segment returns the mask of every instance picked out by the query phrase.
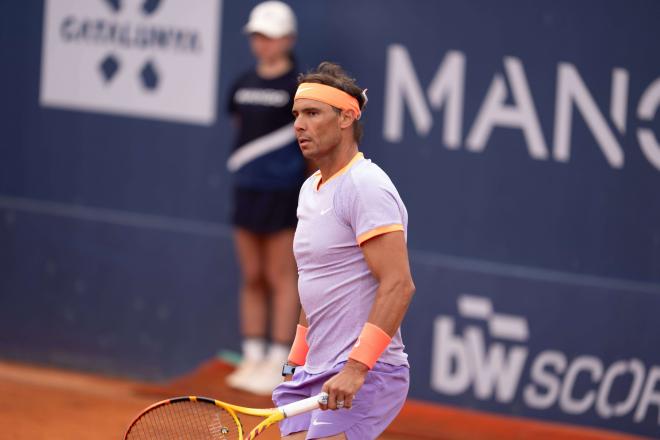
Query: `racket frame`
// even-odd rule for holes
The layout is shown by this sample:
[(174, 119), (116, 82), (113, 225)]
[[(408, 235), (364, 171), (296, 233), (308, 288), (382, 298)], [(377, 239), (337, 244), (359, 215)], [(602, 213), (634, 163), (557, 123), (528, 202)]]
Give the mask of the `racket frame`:
[[(241, 406), (228, 403), (207, 397), (197, 396), (184, 396), (167, 399), (153, 404), (142, 411), (131, 423), (126, 431), (124, 440), (128, 440), (128, 435), (135, 424), (144, 415), (158, 407), (187, 401), (211, 404), (223, 409), (231, 415), (238, 427), (240, 439), (248, 440), (252, 440), (270, 426), (286, 418), (314, 410), (319, 408), (319, 402), (327, 399), (327, 393), (320, 393), (320, 394), (295, 402), (275, 408), (260, 409)], [(265, 417), (265, 419), (252, 429), (247, 437), (243, 437), (244, 433), (243, 427), (238, 414), (243, 414), (252, 416)]]

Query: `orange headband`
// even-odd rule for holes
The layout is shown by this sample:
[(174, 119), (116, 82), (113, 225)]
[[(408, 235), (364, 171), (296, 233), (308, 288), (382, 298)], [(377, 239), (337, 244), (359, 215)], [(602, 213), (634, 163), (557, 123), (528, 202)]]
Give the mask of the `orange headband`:
[(300, 99), (309, 99), (319, 101), (340, 109), (353, 111), (356, 116), (356, 119), (360, 119), (361, 113), (357, 99), (345, 92), (337, 88), (319, 83), (301, 83), (298, 88), (295, 96), (294, 101)]

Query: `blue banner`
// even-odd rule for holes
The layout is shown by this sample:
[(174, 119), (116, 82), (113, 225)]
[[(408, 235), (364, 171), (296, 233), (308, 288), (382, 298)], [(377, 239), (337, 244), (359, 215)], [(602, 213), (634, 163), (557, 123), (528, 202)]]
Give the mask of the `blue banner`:
[[(409, 248), (417, 292), (402, 330), (412, 364), (411, 397), (481, 410), (653, 436), (660, 436), (660, 325), (655, 317), (660, 306), (660, 66), (658, 57), (660, 3), (649, 0), (523, 1), (519, 0), (311, 2), (290, 1), (300, 22), (296, 56), (303, 71), (325, 60), (340, 62), (369, 92), (362, 151), (390, 174), (410, 213)], [(0, 6), (3, 98), (0, 102), (0, 356), (157, 379), (183, 373), (222, 349), (240, 349), (236, 314), (238, 282), (229, 216), (229, 177), (226, 165), (234, 135), (225, 107), (231, 82), (253, 62), (242, 28), (255, 2), (202, 1), (191, 16), (186, 1), (47, 0), (43, 2), (10, 2)]]

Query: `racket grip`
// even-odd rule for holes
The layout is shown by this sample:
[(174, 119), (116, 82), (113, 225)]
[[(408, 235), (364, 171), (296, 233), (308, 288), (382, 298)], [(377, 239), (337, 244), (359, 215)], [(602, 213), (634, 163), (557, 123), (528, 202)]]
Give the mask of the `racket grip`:
[(319, 408), (320, 403), (322, 400), (327, 403), (328, 393), (322, 392), (317, 395), (295, 402), (285, 405), (279, 408), (283, 413), (285, 418), (291, 417), (300, 414), (315, 410)]

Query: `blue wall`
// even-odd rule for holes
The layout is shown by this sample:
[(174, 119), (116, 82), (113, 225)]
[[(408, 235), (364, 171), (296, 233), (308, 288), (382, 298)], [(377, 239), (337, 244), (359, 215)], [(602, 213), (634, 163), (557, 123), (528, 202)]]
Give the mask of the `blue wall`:
[[(652, 1), (452, 1), (308, 2), (291, 1), (301, 21), (297, 55), (304, 70), (325, 59), (341, 62), (369, 91), (363, 151), (391, 175), (410, 212), (409, 243), (417, 294), (403, 328), (413, 367), (412, 397), (507, 414), (600, 427), (652, 436), (660, 435), (660, 322), (660, 150), (650, 137), (660, 136), (658, 30), (659, 3)], [(228, 175), (224, 166), (233, 134), (224, 111), (230, 80), (252, 63), (241, 28), (254, 2), (224, 2), (221, 9), (217, 117), (210, 126), (40, 106), (44, 9), (41, 2), (8, 2), (0, 6), (2, 63), (0, 113), (0, 356), (156, 379), (186, 372), (221, 348), (237, 350), (236, 270), (228, 218)]]

